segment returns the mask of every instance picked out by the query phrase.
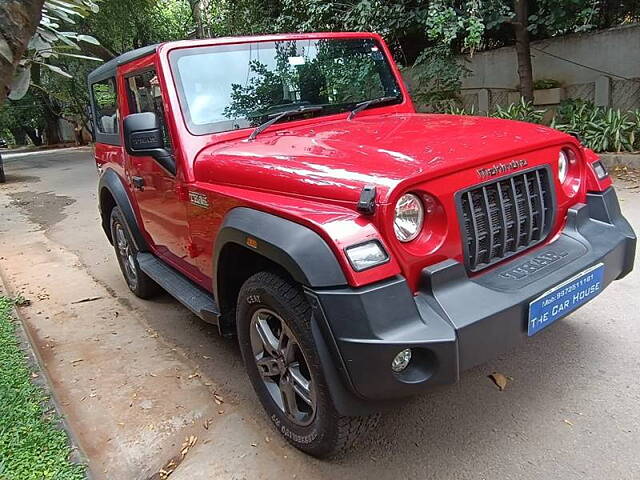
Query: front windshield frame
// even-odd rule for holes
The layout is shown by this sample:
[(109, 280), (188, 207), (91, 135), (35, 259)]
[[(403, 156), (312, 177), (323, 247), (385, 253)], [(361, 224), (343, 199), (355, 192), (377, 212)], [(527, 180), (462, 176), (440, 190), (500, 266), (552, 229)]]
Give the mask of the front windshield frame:
[[(271, 115), (288, 108), (299, 107), (300, 103), (286, 103), (277, 105), (278, 109), (258, 113), (254, 124), (240, 125), (238, 121), (246, 122), (248, 118), (231, 118), (225, 121), (218, 121), (211, 123), (199, 123), (194, 121), (190, 109), (190, 105), (184, 87), (179, 63), (181, 58), (215, 53), (221, 49), (231, 50), (236, 49), (241, 50), (257, 44), (262, 47), (266, 44), (316, 42), (324, 40), (340, 42), (359, 41), (371, 42), (380, 56), (376, 60), (380, 62), (379, 66), (386, 65), (385, 78), (381, 80), (381, 87), (384, 91), (383, 95), (387, 96), (390, 92), (389, 88), (393, 88), (392, 95), (397, 97), (397, 101), (388, 102), (370, 107), (374, 109), (403, 104), (405, 100), (403, 85), (399, 80), (385, 49), (376, 37), (368, 36), (356, 37), (317, 37), (306, 39), (299, 38), (275, 40), (276, 39), (254, 40), (247, 42), (239, 42), (179, 48), (168, 52), (168, 58), (178, 97), (179, 105), (183, 118), (190, 133), (197, 135), (215, 134), (236, 131), (241, 131), (254, 128)], [(290, 118), (293, 121), (311, 117), (323, 117), (350, 112), (358, 103), (376, 98), (372, 96), (371, 98), (358, 98), (345, 103), (327, 103), (322, 111), (309, 113), (303, 117)], [(222, 123), (227, 123), (226, 128)], [(286, 119), (281, 123), (286, 123)]]

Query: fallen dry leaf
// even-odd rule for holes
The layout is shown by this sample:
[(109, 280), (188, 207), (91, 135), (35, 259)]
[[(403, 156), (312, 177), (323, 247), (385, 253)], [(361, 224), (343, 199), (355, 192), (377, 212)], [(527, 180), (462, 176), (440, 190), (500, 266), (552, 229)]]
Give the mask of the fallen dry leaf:
[(151, 329), (146, 329), (147, 332), (151, 338), (157, 338), (159, 336), (157, 332), (155, 330)]
[(508, 377), (500, 373), (496, 372), (494, 372), (488, 376), (495, 384), (498, 388), (501, 391), (505, 390), (506, 387), (508, 382)]
[(182, 445), (181, 454), (184, 457), (188, 453), (189, 449), (195, 445), (197, 441), (197, 437), (195, 436), (189, 436)]
[(79, 300), (73, 301), (72, 300), (71, 304), (76, 304), (90, 302), (98, 300), (102, 298), (101, 296), (96, 296), (94, 297), (87, 297)]

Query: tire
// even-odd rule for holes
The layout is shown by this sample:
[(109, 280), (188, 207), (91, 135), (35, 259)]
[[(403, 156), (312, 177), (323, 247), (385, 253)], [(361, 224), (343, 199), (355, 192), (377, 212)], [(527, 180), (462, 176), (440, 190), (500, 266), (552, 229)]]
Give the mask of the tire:
[(237, 311), (237, 330), (241, 352), (249, 378), (260, 401), (279, 433), (293, 446), (313, 456), (321, 458), (337, 456), (348, 449), (358, 438), (376, 425), (380, 415), (365, 417), (347, 417), (339, 415), (334, 406), (321, 368), (311, 331), (311, 310), (299, 286), (272, 272), (260, 272), (249, 278), (239, 292)]
[(4, 170), (2, 157), (0, 153), (0, 183), (5, 183), (6, 179)]
[(117, 259), (121, 270), (129, 289), (137, 296), (143, 299), (149, 299), (156, 295), (161, 291), (161, 287), (140, 269), (136, 256), (137, 251), (129, 233), (125, 219), (120, 209), (117, 206), (112, 209), (110, 217), (110, 228)]

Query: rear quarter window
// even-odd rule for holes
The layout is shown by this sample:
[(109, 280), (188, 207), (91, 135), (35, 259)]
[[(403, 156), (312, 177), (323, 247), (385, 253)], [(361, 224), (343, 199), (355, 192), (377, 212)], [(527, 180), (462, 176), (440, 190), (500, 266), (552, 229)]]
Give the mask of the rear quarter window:
[(118, 109), (117, 96), (114, 77), (92, 84), (91, 89), (95, 107), (95, 126), (98, 132), (105, 134), (118, 134), (118, 120), (119, 114)]

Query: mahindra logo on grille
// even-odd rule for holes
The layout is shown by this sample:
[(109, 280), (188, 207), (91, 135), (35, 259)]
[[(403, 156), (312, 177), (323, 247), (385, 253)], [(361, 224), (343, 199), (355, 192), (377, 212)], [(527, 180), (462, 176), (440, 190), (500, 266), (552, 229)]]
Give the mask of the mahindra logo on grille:
[(528, 164), (527, 160), (523, 159), (518, 159), (510, 162), (497, 164), (487, 168), (480, 168), (476, 170), (481, 179), (485, 179), (488, 178), (522, 168), (527, 166)]

